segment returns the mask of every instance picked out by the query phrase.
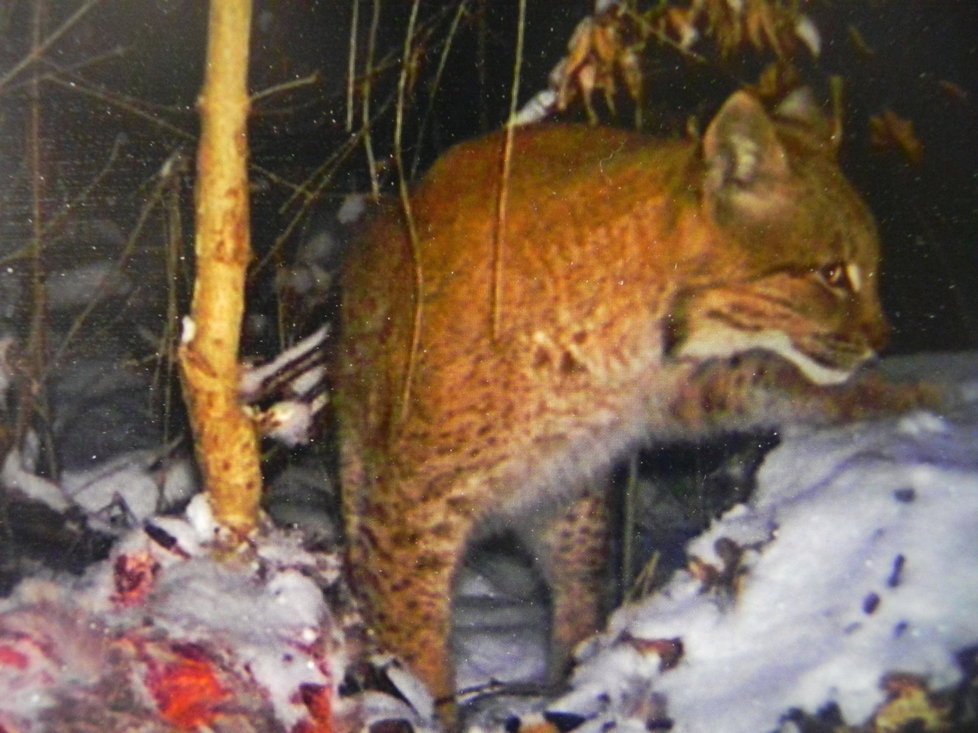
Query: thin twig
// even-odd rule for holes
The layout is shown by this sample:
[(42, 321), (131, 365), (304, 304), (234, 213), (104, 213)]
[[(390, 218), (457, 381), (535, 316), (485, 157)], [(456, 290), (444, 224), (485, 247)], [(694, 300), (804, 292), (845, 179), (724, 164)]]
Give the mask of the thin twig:
[(267, 98), (272, 96), (289, 92), (302, 87), (315, 85), (320, 81), (321, 77), (319, 72), (313, 72), (307, 76), (297, 79), (290, 80), (269, 87), (259, 92), (252, 94), (251, 98), (251, 102), (253, 106)]
[(638, 496), (638, 453), (633, 451), (628, 460), (628, 472), (624, 495), (622, 523), (622, 543), (621, 582), (620, 587), (627, 588), (631, 584), (634, 571), (634, 549), (637, 521), (636, 523)]
[[(102, 0), (89, 0), (81, 6), (54, 31), (47, 37), (32, 44), (31, 52), (19, 62), (12, 67), (0, 80), (0, 94), (11, 80), (31, 64), (36, 62), (66, 33)], [(39, 10), (40, 0), (34, 9)]]
[[(122, 146), (122, 140), (117, 137), (114, 141), (107, 158), (101, 169), (78, 195), (61, 207), (60, 211), (47, 220), (41, 223), (41, 239), (46, 240), (51, 238), (68, 218), (85, 206), (91, 193), (95, 190), (112, 170), (117, 159)], [(23, 258), (33, 256), (33, 242), (18, 250), (0, 258), (0, 266), (5, 265)]]
[(457, 10), (453, 18), (444, 43), (437, 68), (431, 84), (431, 93), (428, 99), (428, 103), (420, 122), (417, 137), (418, 143), (416, 147), (415, 154), (411, 169), (411, 178), (415, 177), (419, 165), (423, 147), (422, 143), (427, 122), (433, 109), (435, 96), (440, 85), (442, 76), (447, 64), (448, 57), (460, 22), (463, 16), (469, 0), (461, 0), (458, 5)]
[[(48, 58), (41, 58), (38, 62), (50, 70), (37, 76), (39, 82), (53, 81), (55, 76), (68, 73), (75, 75), (82, 71), (97, 65), (105, 61), (116, 59), (125, 55), (126, 47), (118, 46), (102, 53), (66, 66), (59, 65)], [(33, 76), (30, 80), (9, 85), (3, 92), (9, 94), (32, 83)]]
[(162, 390), (163, 442), (168, 443), (172, 437), (170, 433), (175, 399), (174, 378), (176, 367), (176, 345), (178, 337), (178, 322), (181, 305), (181, 293), (179, 289), (181, 271), (183, 240), (183, 216), (181, 202), (181, 192), (182, 178), (190, 173), (190, 160), (184, 157), (170, 157), (173, 165), (165, 167), (166, 172), (161, 176), (166, 180), (163, 193), (165, 220), (165, 270), (168, 284), (165, 322), (156, 350), (156, 367), (154, 371), (154, 387)]
[[(75, 83), (54, 77), (50, 81), (71, 90), (111, 104), (139, 118), (147, 121), (159, 128), (183, 140), (196, 143), (197, 136), (150, 113), (141, 108), (137, 100), (89, 86), (86, 80), (80, 77), (72, 79)], [(291, 191), (298, 190), (296, 184), (261, 166), (249, 162), (249, 168), (266, 178), (271, 182)]]
[[(32, 229), (30, 283), (30, 314), (26, 350), (27, 378), (23, 380), (18, 394), (15, 433), (16, 445), (21, 445), (32, 425), (39, 432), (49, 464), (48, 468), (52, 476), (58, 475), (51, 432), (40, 428), (51, 424), (46, 392), (43, 379), (46, 361), (47, 313), (48, 307), (45, 283), (44, 254), (45, 233), (44, 216), (44, 163), (42, 159), (41, 142), (43, 136), (42, 121), (41, 87), (36, 67), (32, 72), (32, 82), (29, 87), (30, 104), (26, 148), (31, 187), (31, 223)], [(43, 0), (36, 0), (32, 17), (32, 57), (41, 56), (41, 34), (47, 6)]]
[(375, 157), (372, 144), (370, 108), (373, 68), (380, 11), (380, 0), (374, 0), (370, 29), (368, 37), (368, 47), (365, 65), (363, 87), (362, 116), (363, 141), (370, 175), (372, 196), (376, 202), (380, 196), (380, 190)]
[(501, 178), (497, 203), (496, 231), (493, 243), (493, 261), (491, 295), (491, 331), (493, 340), (498, 338), (501, 325), (502, 311), (502, 275), (503, 263), (502, 258), (505, 241), (509, 180), (511, 171), (513, 140), (515, 132), (515, 126), (512, 122), (517, 110), (523, 52), (526, 4), (526, 0), (520, 0), (517, 33), (516, 51), (511, 92), (510, 108), (504, 138)]
[[(340, 145), (339, 149), (302, 182), (298, 184), (296, 190), (279, 208), (279, 213), (283, 213), (294, 205), (297, 200), (302, 200), (298, 210), (286, 226), (285, 230), (278, 235), (267, 253), (264, 254), (260, 261), (249, 270), (249, 281), (254, 280), (275, 258), (303, 219), (304, 215), (330, 183), (342, 165), (361, 143), (368, 128), (364, 127)], [(386, 113), (396, 100), (392, 94), (376, 111), (374, 119)]]
[(115, 266), (114, 270), (105, 272), (94, 292), (82, 310), (73, 321), (67, 333), (62, 340), (49, 365), (48, 370), (56, 368), (65, 355), (71, 342), (100, 301), (108, 287), (111, 276), (116, 272), (122, 273), (141, 239), (142, 234), (151, 214), (161, 200), (163, 191), (168, 184), (167, 179), (161, 177), (141, 211), (138, 219), (131, 231)]
[(490, 65), (487, 52), (488, 25), (487, 18), (487, 7), (493, 0), (481, 0), (478, 16), (477, 35), (477, 67), (478, 81), (479, 117), (480, 129), (484, 131), (490, 128), (487, 100), (490, 96), (488, 89), (488, 70)]
[(398, 96), (395, 119), (394, 152), (398, 175), (399, 194), (410, 240), (414, 280), (415, 300), (411, 331), (411, 337), (401, 398), (401, 407), (399, 422), (403, 422), (408, 415), (413, 377), (420, 343), (423, 309), (424, 281), (419, 238), (412, 212), (408, 184), (403, 165), (402, 143), (403, 123), (407, 79), (411, 56), (411, 46), (420, 3), (420, 0), (413, 0), (411, 12), (405, 37), (401, 72), (398, 83)]
[(347, 75), (346, 124), (345, 128), (348, 133), (353, 130), (355, 85), (359, 15), (359, 0), (352, 0), (352, 14), (350, 28), (348, 63)]

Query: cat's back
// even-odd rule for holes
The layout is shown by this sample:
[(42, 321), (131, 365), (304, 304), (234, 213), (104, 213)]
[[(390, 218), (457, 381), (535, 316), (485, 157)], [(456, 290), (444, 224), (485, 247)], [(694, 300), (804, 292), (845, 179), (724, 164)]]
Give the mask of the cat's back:
[(415, 241), (400, 202), (391, 201), (367, 229), (343, 274), (344, 322), (348, 343), (368, 333), (373, 344), (384, 342), (383, 353), (363, 354), (363, 361), (404, 362), (398, 349), (406, 348), (413, 336), (419, 288), (423, 289), (420, 322), (420, 357), (444, 366), (459, 357), (470, 360), (476, 347), (504, 347), (507, 341), (543, 329), (562, 328), (594, 317), (608, 319), (615, 313), (635, 314), (675, 268), (676, 260), (695, 250), (690, 240), (681, 253), (674, 231), (684, 200), (696, 196), (688, 187), (691, 146), (624, 130), (568, 125), (543, 125), (515, 130), (505, 176), (505, 131), (458, 145), (442, 156), (412, 193), (409, 206)]

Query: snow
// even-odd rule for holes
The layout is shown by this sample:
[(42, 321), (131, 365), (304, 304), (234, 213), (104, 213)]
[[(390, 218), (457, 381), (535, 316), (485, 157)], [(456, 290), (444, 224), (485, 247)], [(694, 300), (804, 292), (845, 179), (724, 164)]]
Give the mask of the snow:
[[(291, 365), (311, 360), (317, 349), (321, 348), (329, 335), (329, 326), (323, 326), (291, 347), (283, 351), (271, 361), (263, 365), (246, 368), (241, 378), (240, 389), (242, 399), (248, 402), (256, 402), (272, 384), (282, 380), (283, 372), (287, 372)], [(324, 367), (320, 366), (300, 373), (301, 382), (293, 381), (290, 386), (295, 393), (304, 393), (321, 379)]]
[[(633, 719), (642, 699), (661, 699), (675, 732), (713, 730), (721, 720), (725, 733), (754, 733), (774, 729), (792, 707), (813, 713), (833, 702), (850, 725), (867, 721), (886, 698), (882, 682), (895, 672), (920, 676), (932, 690), (948, 689), (962, 679), (956, 654), (978, 643), (978, 443), (978, 404), (973, 400), (978, 364), (971, 360), (971, 379), (960, 383), (961, 406), (946, 417), (922, 411), (896, 418), (816, 431), (794, 430), (766, 458), (758, 473), (758, 490), (748, 504), (735, 507), (689, 544), (688, 553), (722, 573), (729, 568), (731, 546), (742, 550), (731, 587), (704, 588), (703, 579), (687, 571), (679, 573), (660, 593), (615, 612), (604, 635), (583, 648), (570, 693), (546, 707), (551, 712), (567, 711), (588, 719), (581, 731)], [(643, 654), (637, 641), (680, 640), (683, 652), (676, 667), (662, 671), (658, 654)]]
[[(297, 534), (266, 528), (256, 550), (248, 547), (233, 552), (214, 543), (216, 526), (204, 495), (197, 495), (187, 508), (192, 520), (179, 517), (157, 518), (122, 538), (108, 561), (95, 565), (81, 579), (34, 579), (23, 582), (10, 598), (0, 601), (0, 688), (20, 693), (0, 700), (0, 725), (4, 730), (47, 731), (60, 703), (68, 696), (95, 699), (105, 685), (131, 690), (131, 704), (142, 703), (147, 710), (132, 712), (167, 725), (146, 730), (219, 727), (232, 709), (252, 723), (273, 716), (276, 725), (255, 730), (322, 730), (320, 704), (342, 718), (344, 706), (336, 691), (347, 663), (343, 633), (324, 600), (323, 589), (339, 580), (337, 557), (303, 551)], [(122, 667), (124, 679), (112, 679)]]
[[(476, 720), (491, 728), (510, 713), (544, 709), (550, 716), (568, 715), (578, 731), (645, 730), (651, 721), (677, 732), (721, 729), (726, 733), (775, 731), (792, 708), (814, 713), (833, 703), (851, 725), (869, 720), (888, 696), (884, 682), (893, 674), (916, 675), (932, 690), (950, 689), (962, 679), (957, 655), (978, 643), (978, 355), (963, 358), (931, 357), (887, 368), (900, 376), (919, 374), (951, 384), (959, 404), (945, 414), (921, 412), (827, 429), (792, 429), (763, 460), (751, 500), (733, 507), (686, 547), (691, 563), (658, 592), (614, 612), (604, 633), (582, 644), (568, 693), (550, 702), (522, 695), (500, 699)], [(419, 682), (393, 660), (373, 661), (402, 698), (371, 688), (345, 699), (337, 688), (350, 659), (358, 655), (337, 619), (350, 617), (349, 610), (327, 606), (322, 590), (338, 583), (342, 570), (339, 556), (305, 550), (297, 534), (267, 529), (250, 545), (228, 555), (205, 496), (193, 498), (181, 516), (153, 516), (120, 537), (109, 560), (92, 567), (82, 578), (31, 578), (0, 604), (0, 688), (15, 692), (0, 702), (0, 727), (33, 732), (68, 704), (109, 685), (131, 688), (141, 716), (157, 714), (170, 726), (193, 717), (211, 725), (231, 707), (249, 720), (275, 720), (269, 730), (318, 730), (326, 715), (345, 718), (341, 728), (402, 719), (419, 731), (432, 728), (433, 703)], [(513, 559), (462, 579), (457, 626), (462, 684), (541, 677), (545, 664), (545, 618), (527, 606), (537, 590)], [(168, 697), (188, 673), (201, 674), (207, 696), (174, 706)], [(6, 468), (8, 485), (34, 481), (31, 456), (13, 455)], [(42, 485), (58, 501), (86, 508), (83, 495), (66, 482)], [(163, 484), (138, 480), (137, 470), (120, 473), (157, 501)], [(127, 488), (116, 482), (91, 505), (92, 512)], [(151, 461), (133, 454), (121, 463), (146, 470)], [(127, 494), (129, 508), (148, 513), (151, 505)], [(90, 471), (101, 476), (110, 461)]]
[(167, 450), (141, 449), (129, 451), (99, 462), (90, 467), (63, 471), (60, 482), (55, 482), (36, 474), (38, 439), (35, 433), (29, 432), (23, 451), (14, 448), (7, 455), (0, 470), (0, 482), (6, 489), (13, 489), (60, 512), (73, 508), (79, 509), (87, 516), (89, 527), (113, 533), (125, 532), (149, 517), (187, 501), (199, 489), (190, 459)]

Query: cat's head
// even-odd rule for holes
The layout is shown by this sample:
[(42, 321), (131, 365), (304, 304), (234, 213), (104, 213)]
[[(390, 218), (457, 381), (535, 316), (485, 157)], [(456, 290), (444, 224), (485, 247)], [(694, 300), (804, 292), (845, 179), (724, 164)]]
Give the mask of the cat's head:
[(875, 222), (869, 210), (839, 169), (828, 127), (804, 91), (789, 99), (779, 108), (781, 116), (772, 118), (753, 96), (739, 91), (725, 103), (703, 136), (699, 216), (710, 220), (717, 239), (717, 261), (704, 263), (701, 285), (679, 294), (669, 336), (670, 353), (681, 358), (725, 358), (756, 349), (773, 352), (795, 364), (815, 384), (840, 383), (885, 345), (889, 328), (878, 297), (879, 245)]

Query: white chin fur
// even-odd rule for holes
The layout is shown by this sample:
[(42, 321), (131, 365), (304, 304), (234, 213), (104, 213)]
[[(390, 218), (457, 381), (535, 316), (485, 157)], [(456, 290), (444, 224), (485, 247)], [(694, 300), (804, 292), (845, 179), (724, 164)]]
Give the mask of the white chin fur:
[(795, 365), (811, 383), (822, 386), (839, 384), (846, 381), (852, 374), (854, 369), (831, 368), (818, 363), (795, 347), (788, 336), (783, 331), (771, 330), (750, 333), (730, 328), (720, 324), (714, 324), (705, 332), (701, 330), (686, 341), (676, 354), (680, 357), (693, 358), (701, 360), (712, 358), (729, 358), (753, 349), (762, 349), (776, 354)]

